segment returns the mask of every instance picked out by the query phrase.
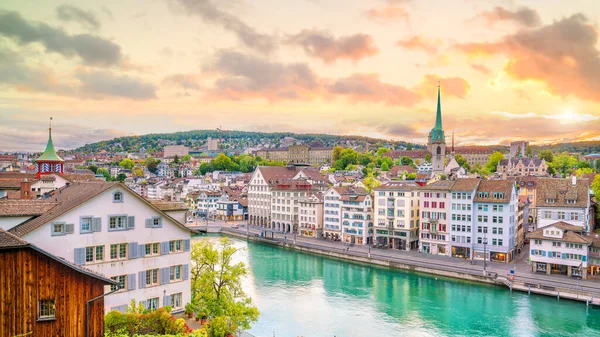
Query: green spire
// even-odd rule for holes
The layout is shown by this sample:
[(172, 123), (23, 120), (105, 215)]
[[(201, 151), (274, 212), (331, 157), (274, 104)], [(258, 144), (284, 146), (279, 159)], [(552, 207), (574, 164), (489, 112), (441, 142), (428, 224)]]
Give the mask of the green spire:
[(436, 121), (435, 128), (437, 130), (443, 130), (442, 125), (441, 109), (440, 90), (440, 86), (438, 82), (438, 88), (437, 107)]
[(42, 155), (34, 161), (36, 162), (45, 161), (64, 162), (64, 160), (63, 159), (59, 157), (54, 148), (51, 136), (51, 128), (49, 128), (49, 137), (46, 148)]
[(442, 125), (441, 103), (440, 86), (438, 82), (438, 90), (437, 105), (436, 122), (434, 128), (431, 130), (430, 135), (431, 141), (435, 143), (445, 143), (445, 138), (444, 131)]

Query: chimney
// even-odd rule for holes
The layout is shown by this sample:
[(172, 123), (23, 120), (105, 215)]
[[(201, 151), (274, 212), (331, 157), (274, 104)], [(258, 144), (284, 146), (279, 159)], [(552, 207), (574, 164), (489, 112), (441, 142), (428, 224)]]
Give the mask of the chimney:
[(575, 174), (573, 175), (572, 176), (572, 185), (575, 186), (576, 186), (577, 178)]
[(25, 200), (31, 199), (31, 184), (26, 177), (20, 184), (20, 199), (27, 199)]

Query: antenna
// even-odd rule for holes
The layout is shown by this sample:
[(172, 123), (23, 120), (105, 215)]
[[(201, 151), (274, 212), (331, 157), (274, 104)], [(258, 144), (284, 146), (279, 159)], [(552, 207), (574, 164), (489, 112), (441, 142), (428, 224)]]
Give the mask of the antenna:
[(51, 130), (51, 126), (53, 118), (54, 117), (50, 117), (49, 122), (49, 130)]

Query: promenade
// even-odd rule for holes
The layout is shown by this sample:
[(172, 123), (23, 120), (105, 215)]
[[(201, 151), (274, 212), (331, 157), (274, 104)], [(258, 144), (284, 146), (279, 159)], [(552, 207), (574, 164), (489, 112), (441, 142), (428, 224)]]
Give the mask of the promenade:
[[(589, 299), (591, 304), (600, 304), (600, 280), (596, 279), (581, 280), (559, 275), (550, 275), (533, 273), (527, 261), (527, 250), (517, 256), (513, 263), (486, 262), (486, 274), (484, 278), (483, 261), (473, 261), (437, 255), (425, 255), (416, 251), (403, 251), (388, 249), (378, 249), (360, 245), (349, 246), (342, 242), (334, 242), (285, 233), (269, 231), (269, 238), (261, 238), (281, 245), (291, 245), (300, 249), (315, 249), (320, 251), (333, 253), (342, 258), (346, 257), (350, 259), (368, 262), (373, 261), (386, 261), (393, 263), (418, 267), (422, 272), (425, 268), (434, 271), (444, 271), (477, 277), (477, 281), (499, 284), (522, 291), (526, 291), (532, 287), (531, 292), (560, 297), (569, 297), (585, 301)], [(238, 237), (244, 237), (248, 234), (251, 238), (257, 238), (264, 229), (259, 227), (251, 226), (247, 229), (245, 223), (237, 222), (238, 228), (232, 228), (233, 223), (220, 223), (223, 234), (229, 233)], [(514, 280), (508, 277), (510, 270), (514, 270)], [(564, 292), (564, 296), (559, 295)]]

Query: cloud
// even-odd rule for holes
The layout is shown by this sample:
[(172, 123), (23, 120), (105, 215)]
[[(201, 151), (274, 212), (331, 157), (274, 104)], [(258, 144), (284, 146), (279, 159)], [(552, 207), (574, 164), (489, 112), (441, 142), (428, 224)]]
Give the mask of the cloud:
[(210, 93), (216, 96), (234, 99), (241, 99), (245, 97), (261, 97), (272, 101), (293, 98), (310, 98), (320, 87), (318, 76), (304, 63), (284, 64), (265, 60), (233, 51), (223, 50), (218, 53), (215, 61), (203, 70), (210, 72), (215, 72), (223, 76), (215, 82), (215, 89)]
[(178, 3), (187, 11), (188, 15), (197, 15), (206, 21), (222, 26), (225, 29), (235, 33), (240, 40), (244, 45), (262, 53), (268, 54), (276, 49), (277, 43), (275, 38), (265, 34), (259, 33), (254, 29), (237, 17), (221, 10), (210, 0), (171, 0)]
[(509, 119), (523, 119), (539, 117), (540, 118), (555, 120), (562, 124), (585, 123), (600, 120), (600, 116), (595, 116), (590, 114), (580, 113), (575, 113), (570, 110), (565, 110), (564, 112), (557, 114), (539, 114), (532, 112), (525, 113), (521, 114), (515, 113), (494, 111), (492, 114), (501, 116), (505, 117)]
[(81, 24), (84, 28), (92, 30), (98, 30), (101, 26), (100, 22), (96, 17), (94, 13), (90, 11), (87, 12), (80, 9), (71, 5), (63, 4), (56, 8), (58, 18), (63, 21), (73, 21)]
[(0, 64), (0, 87), (6, 87), (25, 92), (33, 92), (52, 93), (62, 95), (70, 95), (74, 93), (74, 89), (63, 83), (55, 76), (51, 70), (43, 68), (31, 68), (22, 64), (4, 65)]
[(347, 59), (357, 61), (367, 57), (372, 56), (378, 53), (378, 49), (374, 45), (373, 39), (370, 35), (362, 34), (357, 34), (336, 38), (327, 32), (314, 29), (302, 31), (298, 34), (290, 37), (287, 41), (287, 43), (300, 46), (304, 49), (305, 53), (313, 57), (320, 58), (326, 63), (332, 63), (339, 59)]
[(0, 34), (12, 39), (16, 42), (22, 45), (38, 42), (42, 44), (49, 51), (58, 53), (68, 58), (78, 55), (87, 65), (100, 66), (108, 66), (118, 64), (122, 58), (120, 46), (110, 41), (88, 34), (84, 34), (70, 35), (61, 29), (57, 29), (43, 23), (36, 24), (32, 24), (23, 19), (18, 12), (11, 11), (0, 11)]
[(597, 48), (598, 38), (598, 32), (594, 26), (588, 23), (587, 19), (581, 14), (576, 14), (548, 25), (533, 29), (520, 31), (514, 34), (505, 36), (502, 41), (494, 42), (460, 44), (455, 46), (456, 49), (471, 57), (493, 56), (501, 53), (509, 58), (503, 70), (514, 79), (522, 81), (534, 80), (545, 84), (546, 89), (549, 93), (562, 97), (573, 95), (582, 99), (600, 102), (600, 53)]
[(124, 75), (115, 75), (106, 71), (78, 71), (75, 76), (81, 83), (80, 92), (82, 96), (90, 98), (99, 99), (106, 97), (121, 97), (139, 100), (143, 100), (156, 98), (156, 88), (152, 84)]
[(409, 15), (407, 11), (403, 8), (398, 6), (391, 5), (378, 8), (372, 8), (366, 12), (366, 16), (370, 19), (374, 21), (385, 23), (390, 22), (401, 20), (409, 21)]
[(183, 89), (200, 90), (201, 88), (199, 84), (198, 85), (199, 75), (195, 74), (174, 74), (168, 76), (164, 78), (161, 85), (164, 85), (178, 87)]
[(490, 74), (491, 72), (491, 70), (487, 67), (486, 66), (481, 64), (476, 64), (472, 63), (470, 64), (469, 64), (473, 69), (484, 74)]
[(339, 79), (329, 86), (330, 92), (346, 97), (351, 101), (380, 102), (391, 105), (412, 106), (420, 101), (420, 96), (416, 93), (404, 87), (381, 82), (377, 74), (354, 74), (348, 77)]
[(418, 87), (422, 95), (426, 96), (430, 96), (437, 91), (438, 82), (441, 86), (442, 96), (453, 96), (459, 98), (464, 99), (469, 92), (471, 87), (468, 81), (459, 77), (447, 77), (445, 78), (435, 75), (426, 74), (424, 77)]
[(508, 10), (502, 7), (497, 6), (493, 10), (482, 12), (480, 15), (487, 21), (491, 24), (500, 21), (510, 21), (515, 22), (523, 26), (528, 27), (533, 27), (541, 25), (541, 19), (538, 13), (534, 10), (530, 8), (526, 7), (521, 7), (513, 11)]
[(401, 40), (397, 41), (396, 45), (403, 48), (413, 50), (422, 50), (428, 53), (433, 54), (437, 54), (439, 47), (442, 43), (440, 39), (429, 39), (425, 37), (417, 35), (411, 38), (405, 40)]

